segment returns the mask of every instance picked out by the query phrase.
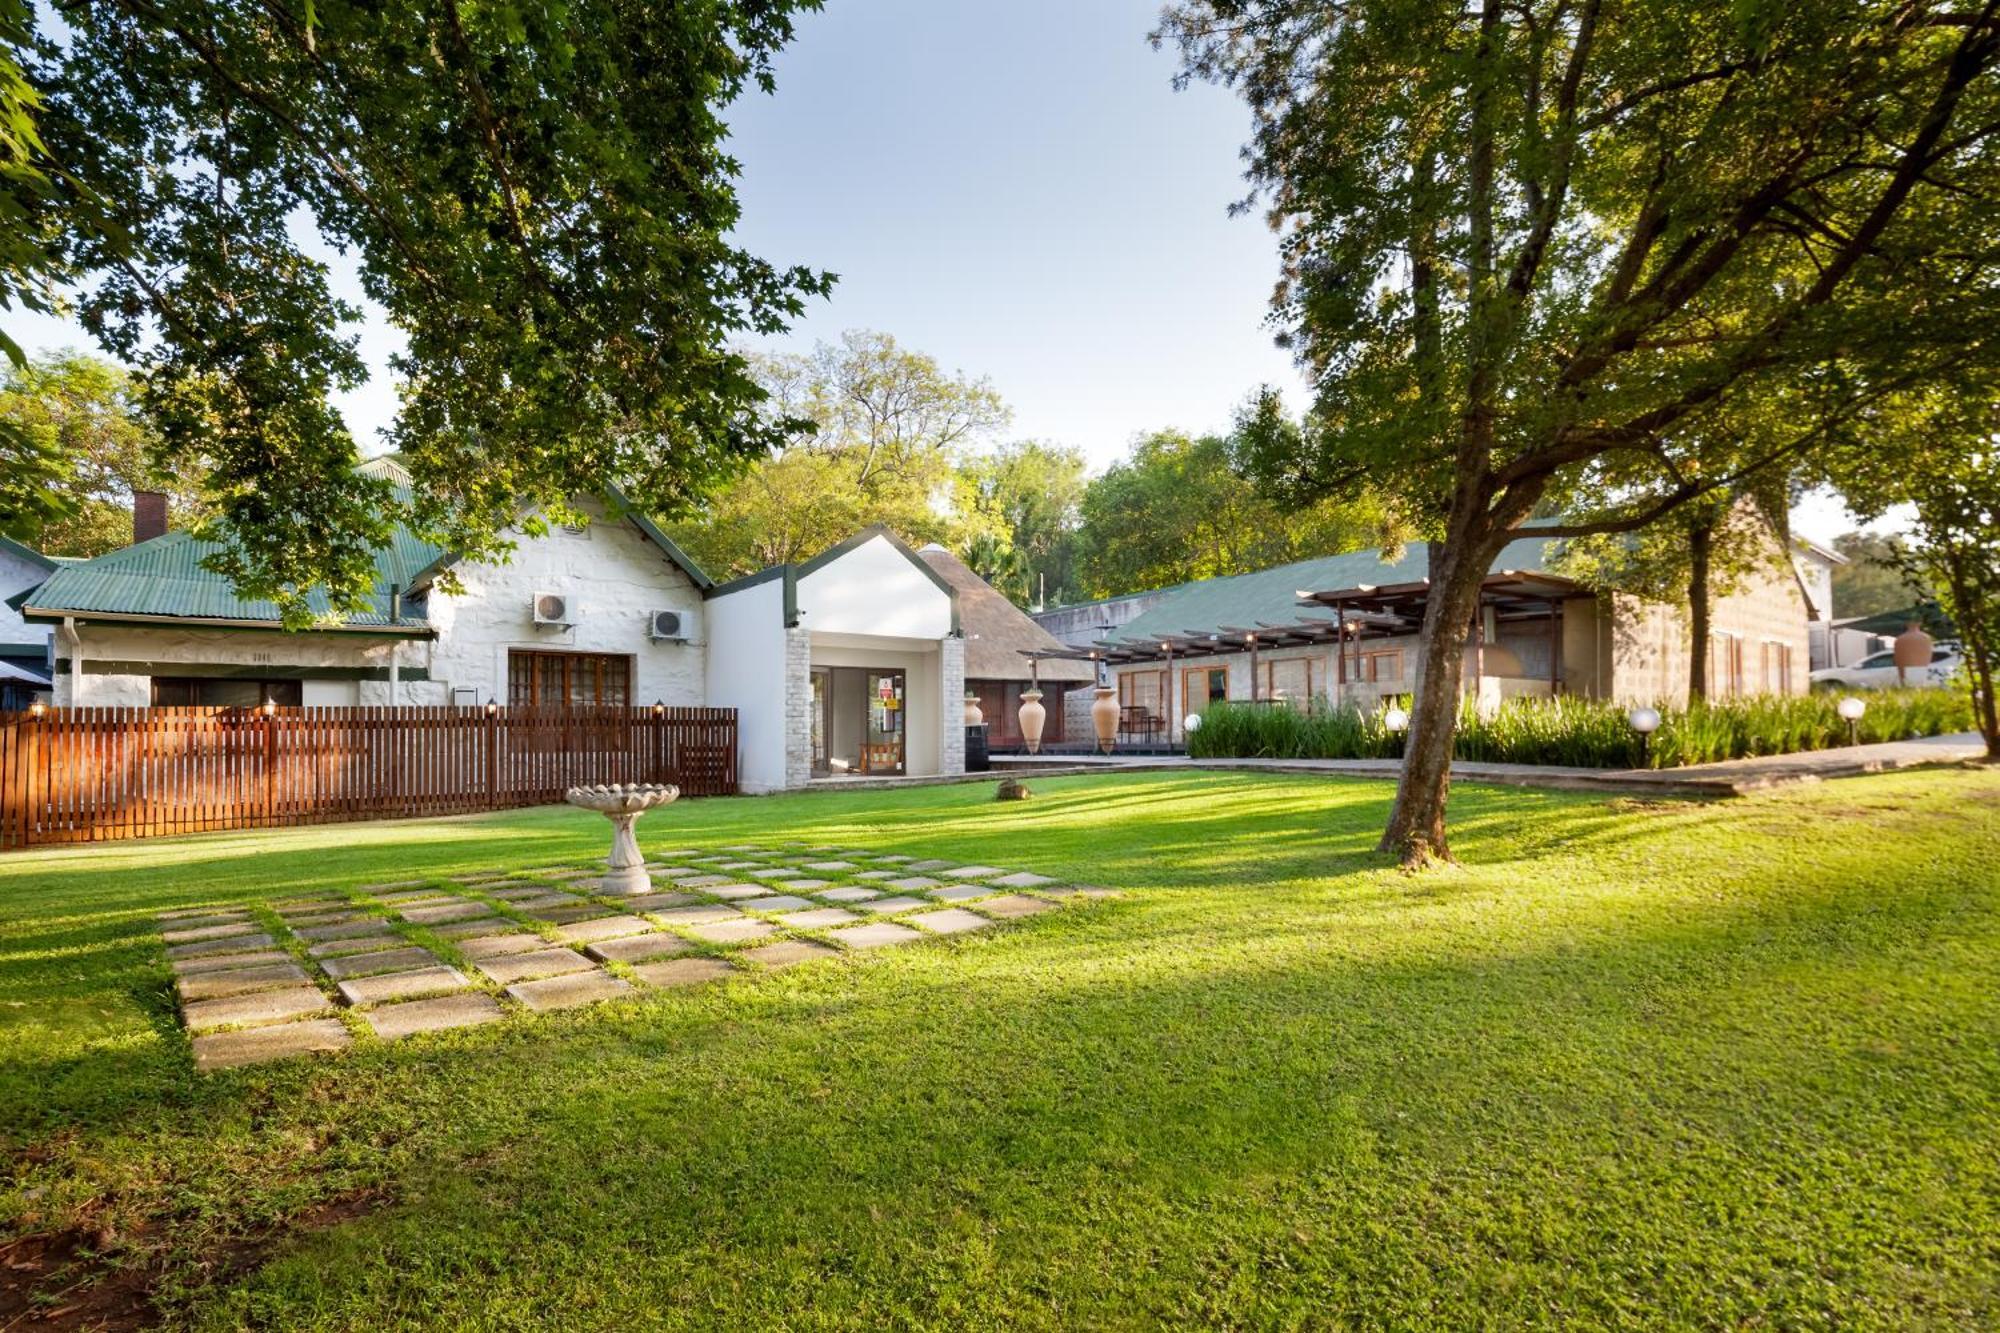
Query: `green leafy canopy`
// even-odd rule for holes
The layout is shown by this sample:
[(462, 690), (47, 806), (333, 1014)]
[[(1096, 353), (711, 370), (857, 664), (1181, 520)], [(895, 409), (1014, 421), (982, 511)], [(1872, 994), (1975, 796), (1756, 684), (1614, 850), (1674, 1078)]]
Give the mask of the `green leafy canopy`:
[[(772, 59), (816, 0), (454, 0), (390, 7), (319, 0), (84, 0), (62, 6), (63, 39), (38, 43), (26, 58), (50, 185), (36, 215), (63, 223), (59, 258), (85, 323), (110, 350), (137, 367), (167, 468), (198, 456), (207, 469), (223, 572), (299, 617), (314, 585), (350, 604), (373, 576), (371, 553), (398, 517), (470, 558), (500, 554), (520, 512), (614, 489), (664, 519), (685, 513), (701, 489), (782, 443), (796, 424), (756, 410), (763, 394), (731, 337), (778, 332), (833, 281), (826, 273), (776, 266), (729, 243), (739, 210), (720, 110), (750, 87), (772, 88)], [(356, 260), (363, 289), (407, 340), (394, 442), (416, 484), (408, 499), (353, 471), (357, 448), (331, 399), (364, 377), (345, 304), (308, 248), (314, 234)], [(114, 201), (104, 227), (78, 221), (91, 195)]]

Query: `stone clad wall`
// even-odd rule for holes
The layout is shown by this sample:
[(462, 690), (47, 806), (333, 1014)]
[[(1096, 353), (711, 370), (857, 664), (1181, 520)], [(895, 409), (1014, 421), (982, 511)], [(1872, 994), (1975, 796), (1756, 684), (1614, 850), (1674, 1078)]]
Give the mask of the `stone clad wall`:
[(940, 701), (938, 773), (946, 775), (962, 774), (965, 770), (964, 698), (965, 694), (965, 640), (955, 634), (940, 642)]
[(785, 723), (785, 785), (789, 788), (804, 788), (811, 779), (812, 748), (811, 743), (811, 632), (799, 626), (785, 630), (785, 689), (783, 703)]

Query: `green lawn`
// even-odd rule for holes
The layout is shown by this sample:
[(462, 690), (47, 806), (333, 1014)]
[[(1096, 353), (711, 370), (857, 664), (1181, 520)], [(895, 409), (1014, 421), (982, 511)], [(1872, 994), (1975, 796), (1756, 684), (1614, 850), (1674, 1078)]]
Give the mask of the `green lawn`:
[(147, 1299), (166, 1320), (211, 1328), (1056, 1327), (1598, 1326), (1995, 1327), (2000, 1318), (2000, 772), (1898, 773), (1722, 804), (1641, 806), (1576, 795), (1464, 787), (1453, 797), (1462, 870), (1403, 878), (1372, 852), (1389, 788), (1365, 781), (1178, 775), (1040, 781), (1030, 803), (994, 805), (984, 785), (679, 804), (640, 825), (648, 847), (802, 838), (1020, 866), (1128, 891), (986, 933), (578, 1011), (219, 1075), (194, 1075), (151, 919), (163, 908), (545, 862), (599, 851), (604, 822), (566, 809), (0, 856), (0, 1233), (47, 1236), (0, 1255), (71, 1256), (69, 1302)]

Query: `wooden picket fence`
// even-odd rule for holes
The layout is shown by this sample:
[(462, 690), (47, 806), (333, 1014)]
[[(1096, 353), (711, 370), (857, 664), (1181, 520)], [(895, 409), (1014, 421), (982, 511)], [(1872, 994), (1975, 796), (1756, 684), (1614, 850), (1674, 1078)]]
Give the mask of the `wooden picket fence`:
[(650, 708), (503, 709), (492, 715), (478, 709), (383, 707), (244, 709), (87, 707), (0, 714), (0, 848), (393, 817), (457, 814), (560, 802), (568, 787), (598, 783), (669, 782), (688, 796), (732, 794), (737, 790), (737, 721), (734, 709)]

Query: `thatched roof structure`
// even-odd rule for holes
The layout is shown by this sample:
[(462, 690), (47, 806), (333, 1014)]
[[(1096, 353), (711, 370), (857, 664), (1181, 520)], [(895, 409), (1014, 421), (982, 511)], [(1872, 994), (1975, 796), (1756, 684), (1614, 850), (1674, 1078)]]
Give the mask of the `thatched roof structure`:
[[(1032, 671), (1026, 652), (1060, 651), (1064, 646), (942, 546), (933, 544), (920, 549), (919, 556), (957, 592), (960, 624), (966, 643), (966, 680), (1029, 680)], [(1090, 662), (1049, 659), (1041, 662), (1040, 679), (1048, 683), (1081, 683), (1095, 680), (1094, 668)]]

